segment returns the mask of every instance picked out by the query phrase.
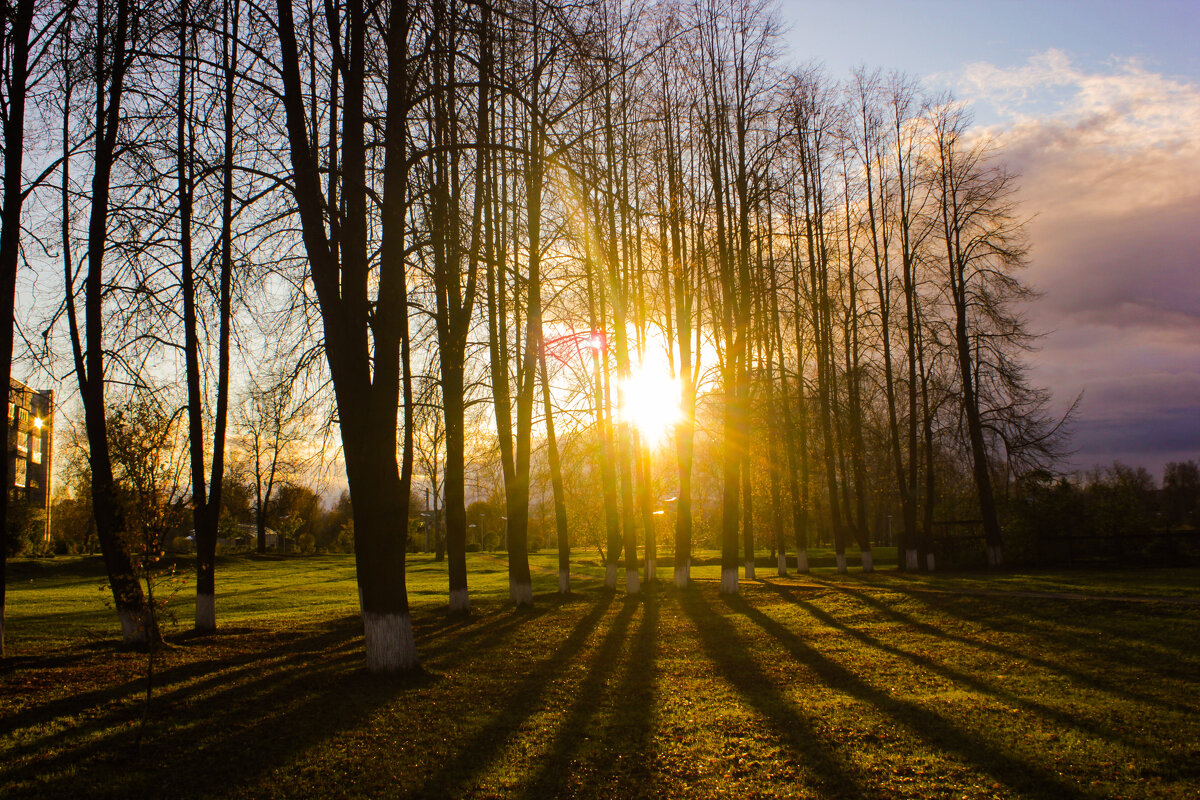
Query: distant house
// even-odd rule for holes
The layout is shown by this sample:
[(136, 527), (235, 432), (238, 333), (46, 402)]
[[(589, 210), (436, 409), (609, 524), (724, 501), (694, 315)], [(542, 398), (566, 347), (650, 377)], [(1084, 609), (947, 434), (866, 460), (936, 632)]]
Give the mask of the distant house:
[[(231, 543), (224, 546), (241, 548), (246, 547), (252, 549), (257, 548), (257, 527), (252, 524), (238, 524), (237, 529), (237, 534), (232, 538)], [(283, 540), (280, 534), (270, 527), (266, 527), (264, 532), (266, 548), (270, 550), (279, 550)], [(222, 547), (222, 539), (218, 539), (218, 547)]]
[[(238, 524), (229, 536), (219, 536), (217, 540), (217, 552), (236, 550), (254, 550), (257, 546), (257, 527), (252, 524)], [(188, 542), (187, 550), (195, 552), (195, 542), (194, 529), (189, 528), (185, 530), (181, 529), (168, 538), (168, 542), (180, 542), (182, 538)], [(268, 526), (265, 530), (266, 548), (270, 550), (279, 550), (283, 539), (279, 533)]]

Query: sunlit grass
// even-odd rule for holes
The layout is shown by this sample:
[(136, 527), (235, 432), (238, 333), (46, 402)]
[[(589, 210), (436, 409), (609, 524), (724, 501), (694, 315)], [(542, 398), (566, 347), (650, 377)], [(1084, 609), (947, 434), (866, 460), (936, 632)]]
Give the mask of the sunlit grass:
[(1177, 599), (1200, 595), (1200, 570), (904, 576), (890, 570), (842, 575), (824, 566), (809, 576), (780, 579), (765, 565), (733, 600), (716, 594), (715, 553), (697, 553), (697, 588), (679, 593), (665, 582), (634, 601), (599, 590), (604, 570), (594, 553), (575, 553), (575, 597), (558, 599), (555, 553), (532, 556), (536, 605), (530, 612), (509, 610), (504, 554), (470, 555), (474, 613), (469, 620), (445, 615), (445, 567), (422, 554), (411, 558), (408, 578), (424, 675), (400, 681), (371, 678), (363, 672), (352, 557), (229, 557), (218, 563), (218, 636), (192, 638), (187, 587), (179, 590), (141, 748), (133, 746), (143, 713), (145, 654), (120, 649), (96, 561), (16, 562), (9, 594), (9, 640), (16, 655), (0, 672), (0, 795), (7, 797), (453, 797), (1193, 797), (1200, 794), (1200, 605)]

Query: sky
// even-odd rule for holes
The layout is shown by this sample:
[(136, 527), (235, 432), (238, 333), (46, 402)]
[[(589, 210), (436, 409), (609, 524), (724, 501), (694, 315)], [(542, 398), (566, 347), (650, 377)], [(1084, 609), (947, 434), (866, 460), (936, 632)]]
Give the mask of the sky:
[(1045, 334), (1031, 360), (1031, 380), (1050, 389), (1060, 412), (1082, 393), (1074, 427), (1072, 468), (1085, 469), (1118, 461), (1146, 467), (1159, 477), (1165, 462), (1200, 458), (1200, 1), (1139, 2), (888, 0), (784, 0), (780, 8), (790, 61), (821, 61), (836, 78), (860, 65), (907, 72), (932, 89), (948, 89), (972, 107), (977, 123), (994, 136), (1008, 165), (1017, 173), (1032, 247), (1025, 280), (1043, 294), (1026, 312), (1030, 327)]

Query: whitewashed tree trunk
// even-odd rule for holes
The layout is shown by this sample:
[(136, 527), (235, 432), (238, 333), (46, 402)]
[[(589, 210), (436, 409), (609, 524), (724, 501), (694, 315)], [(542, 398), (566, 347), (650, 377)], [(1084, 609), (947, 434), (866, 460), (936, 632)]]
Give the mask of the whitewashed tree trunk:
[(986, 549), (988, 566), (993, 568), (1003, 566), (1003, 557), (1002, 548), (999, 544), (995, 546), (987, 546)]
[(674, 583), (677, 588), (683, 589), (688, 586), (690, 579), (690, 559), (686, 559), (681, 565), (676, 565), (674, 571)]
[(861, 564), (863, 572), (873, 572), (873, 555), (872, 551), (868, 550), (861, 553)]
[(721, 588), (720, 590), (722, 594), (728, 594), (732, 595), (738, 593), (738, 573), (736, 568), (722, 570)]
[(753, 561), (747, 561), (744, 563), (745, 577), (746, 580), (755, 580), (755, 565)]
[(617, 566), (613, 564), (609, 564), (606, 568), (605, 581), (605, 587), (608, 589), (616, 589), (617, 573)]
[(418, 665), (410, 614), (406, 613), (378, 613), (362, 611), (367, 665), (368, 672), (383, 674), (412, 669)]
[(777, 568), (778, 576), (782, 577), (786, 577), (788, 573), (787, 562), (787, 553), (780, 551), (777, 556)]
[(559, 594), (570, 594), (570, 583), (569, 570), (560, 570), (558, 574), (559, 582)]
[(926, 567), (929, 572), (935, 571), (935, 559), (934, 554), (931, 552), (926, 555)]
[(516, 606), (527, 605), (533, 604), (531, 583), (524, 583), (510, 582), (510, 599)]
[(211, 631), (216, 629), (215, 604), (215, 597), (211, 594), (196, 594), (195, 619), (195, 629), (199, 631)]
[(917, 571), (919, 567), (919, 554), (917, 548), (910, 548), (906, 550), (906, 567), (908, 571)]
[(450, 590), (449, 603), (449, 611), (452, 613), (469, 613), (470, 609), (469, 596), (469, 590), (464, 588)]
[(646, 582), (652, 582), (656, 580), (656, 559), (646, 559)]
[(809, 573), (809, 566), (807, 552), (806, 550), (800, 550), (797, 554), (797, 572), (802, 573)]
[(626, 569), (626, 589), (628, 595), (635, 595), (640, 593), (641, 587), (640, 577), (637, 569)]
[(846, 562), (846, 556), (843, 554), (837, 554), (836, 557), (837, 569), (838, 573), (846, 573), (847, 569)]

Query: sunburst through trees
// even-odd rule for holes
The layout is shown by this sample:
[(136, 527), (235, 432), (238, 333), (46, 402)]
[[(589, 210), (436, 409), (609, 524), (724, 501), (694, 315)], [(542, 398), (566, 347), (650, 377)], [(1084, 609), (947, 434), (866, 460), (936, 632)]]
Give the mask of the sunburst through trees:
[[(188, 411), (188, 422), (202, 630), (216, 628), (214, 550), (230, 391), (244, 396), (264, 364), (304, 387), (311, 420), (332, 420), (347, 480), (369, 669), (390, 673), (417, 665), (404, 580), (410, 499), (421, 477), (414, 469), (415, 410), (432, 397), (444, 436), (437, 441), (451, 610), (469, 612), (469, 503), (501, 497), (512, 602), (532, 603), (528, 547), (553, 538), (559, 548), (559, 590), (569, 593), (571, 547), (599, 547), (610, 587), (637, 594), (669, 557), (676, 585), (687, 586), (693, 548), (720, 548), (723, 592), (754, 576), (757, 548), (772, 549), (779, 573), (807, 569), (810, 544), (829, 541), (843, 571), (851, 548), (871, 570), (873, 544), (897, 544), (902, 569), (934, 569), (934, 527), (941, 518), (977, 520), (992, 564), (1005, 558), (998, 495), (1056, 454), (1062, 429), (1047, 416), (1047, 394), (1027, 383), (1023, 358), (1032, 341), (1019, 310), (1031, 297), (1018, 275), (1028, 256), (1012, 177), (952, 97), (928, 96), (904, 76), (862, 70), (844, 81), (781, 61), (776, 13), (764, 2), (701, 0), (693, 3), (365, 2), (246, 4), (233, 0), (189, 0), (171, 5), (89, 0), (18, 6), (17, 25), (3, 28), (12, 78), (23, 86), (26, 26), (42, 32), (38, 108), (55, 140), (26, 210), (6, 200), (2, 253), (12, 273), (11, 216), (19, 213), (44, 266), (65, 280), (64, 313), (47, 324), (47, 355), (76, 377), (89, 441), (95, 521), (127, 639), (154, 636), (126, 543), (104, 423), (132, 386)], [(7, 164), (26, 146), (6, 128)]]

